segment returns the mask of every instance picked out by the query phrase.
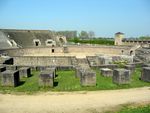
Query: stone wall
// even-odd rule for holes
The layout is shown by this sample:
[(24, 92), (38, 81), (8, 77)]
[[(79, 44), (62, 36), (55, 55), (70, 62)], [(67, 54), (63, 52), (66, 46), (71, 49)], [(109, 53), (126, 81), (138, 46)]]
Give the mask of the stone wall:
[(25, 56), (21, 57), (17, 56), (19, 57), (14, 57), (14, 65), (18, 65), (29, 66), (48, 66), (52, 65), (61, 66), (66, 66), (71, 65), (71, 57), (62, 57), (64, 56), (60, 57), (49, 57), (43, 56), (45, 57), (39, 56), (41, 57), (31, 56)]
[(75, 55), (79, 55), (79, 54), (81, 55), (92, 56), (96, 54), (105, 54), (116, 55), (120, 55), (124, 54), (125, 55), (129, 55), (130, 53), (130, 51), (131, 47), (125, 47), (109, 46), (87, 46), (83, 45), (85, 46), (68, 46), (68, 52), (66, 53), (64, 53), (64, 48), (62, 47), (51, 47), (37, 48), (39, 47), (34, 48), (14, 49), (5, 50), (4, 52), (8, 53), (9, 56), (62, 56), (66, 55), (71, 56), (72, 54)]

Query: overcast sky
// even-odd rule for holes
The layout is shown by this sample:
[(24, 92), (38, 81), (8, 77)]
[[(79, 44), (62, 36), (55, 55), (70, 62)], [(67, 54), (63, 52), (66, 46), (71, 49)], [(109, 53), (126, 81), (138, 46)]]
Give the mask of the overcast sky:
[(113, 37), (115, 32), (121, 32), (125, 33), (126, 37), (136, 37), (144, 35), (150, 35), (150, 0), (0, 0), (0, 28), (23, 29), (46, 29), (59, 31), (60, 30), (76, 30), (80, 31), (82, 30), (91, 31), (91, 30), (95, 32), (96, 36), (107, 37)]

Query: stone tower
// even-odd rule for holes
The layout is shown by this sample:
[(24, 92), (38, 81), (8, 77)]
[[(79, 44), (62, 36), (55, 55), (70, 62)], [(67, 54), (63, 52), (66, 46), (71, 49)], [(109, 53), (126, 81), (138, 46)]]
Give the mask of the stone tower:
[(115, 45), (122, 45), (122, 40), (124, 37), (124, 33), (118, 32), (116, 33), (115, 34)]

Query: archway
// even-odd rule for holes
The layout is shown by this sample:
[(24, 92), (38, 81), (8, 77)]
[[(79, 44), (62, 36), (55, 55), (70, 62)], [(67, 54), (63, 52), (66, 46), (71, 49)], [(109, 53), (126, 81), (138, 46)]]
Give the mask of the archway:
[(133, 51), (131, 49), (130, 54), (131, 57), (133, 55)]
[(59, 38), (59, 40), (61, 43), (62, 44), (66, 43), (65, 42), (62, 38)]

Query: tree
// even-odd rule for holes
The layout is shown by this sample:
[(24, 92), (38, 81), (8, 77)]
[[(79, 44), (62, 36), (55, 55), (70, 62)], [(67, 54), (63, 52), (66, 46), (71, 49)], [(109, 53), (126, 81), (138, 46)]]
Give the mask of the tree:
[(89, 31), (88, 36), (89, 34), (89, 38), (94, 38), (95, 36), (95, 35), (94, 31)]
[(83, 39), (88, 39), (89, 37), (88, 33), (85, 31), (81, 31), (81, 33), (79, 35), (80, 38)]
[(56, 33), (56, 34), (66, 36), (67, 39), (72, 38), (78, 37), (77, 36), (77, 31), (59, 31), (57, 32)]

